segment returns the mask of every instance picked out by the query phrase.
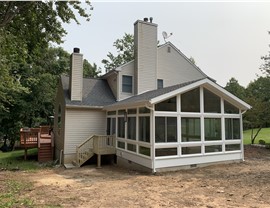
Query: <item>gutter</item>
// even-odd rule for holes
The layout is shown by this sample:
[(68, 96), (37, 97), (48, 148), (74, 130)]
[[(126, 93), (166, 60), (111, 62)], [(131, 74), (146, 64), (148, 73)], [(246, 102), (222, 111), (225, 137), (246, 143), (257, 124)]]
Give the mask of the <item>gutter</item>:
[(89, 106), (75, 105), (66, 105), (66, 108), (70, 109), (74, 108), (72, 109), (103, 109), (104, 106)]

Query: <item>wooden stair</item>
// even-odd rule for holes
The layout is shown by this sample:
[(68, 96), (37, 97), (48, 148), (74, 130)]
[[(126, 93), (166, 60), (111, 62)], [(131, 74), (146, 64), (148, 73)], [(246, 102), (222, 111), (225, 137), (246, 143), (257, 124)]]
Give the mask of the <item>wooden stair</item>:
[(115, 154), (116, 150), (115, 149), (115, 140), (114, 136), (106, 135), (100, 136), (102, 135), (93, 135), (88, 138), (82, 143), (78, 146), (76, 148), (76, 161), (71, 162), (76, 166), (79, 167), (88, 160), (95, 154), (97, 155), (97, 166), (100, 167), (101, 165), (101, 155)]
[(45, 162), (52, 161), (53, 159), (53, 149), (51, 145), (51, 143), (40, 143), (38, 153), (38, 161), (41, 162)]

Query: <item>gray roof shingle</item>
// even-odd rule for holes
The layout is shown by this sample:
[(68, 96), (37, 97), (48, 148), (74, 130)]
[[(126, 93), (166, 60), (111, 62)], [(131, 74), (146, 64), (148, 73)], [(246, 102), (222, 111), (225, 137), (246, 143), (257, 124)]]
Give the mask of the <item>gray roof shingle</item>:
[(110, 105), (116, 102), (116, 100), (106, 80), (101, 79), (87, 78), (83, 78), (83, 88), (82, 92), (83, 96), (82, 101), (71, 101), (70, 99), (69, 86), (69, 77), (67, 76), (61, 76), (61, 78), (64, 94), (66, 105), (71, 105), (93, 107), (102, 107), (108, 105)]

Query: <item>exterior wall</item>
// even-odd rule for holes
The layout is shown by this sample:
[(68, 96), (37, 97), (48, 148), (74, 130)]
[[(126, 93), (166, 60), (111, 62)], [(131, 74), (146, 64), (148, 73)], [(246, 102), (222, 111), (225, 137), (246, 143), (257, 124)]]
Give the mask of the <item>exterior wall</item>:
[[(65, 149), (64, 148), (65, 124), (65, 103), (63, 95), (63, 90), (61, 82), (60, 83), (58, 86), (56, 97), (55, 105), (54, 124), (54, 130), (55, 154), (55, 158), (60, 159), (61, 150)], [(59, 106), (61, 110), (60, 117), (61, 117), (61, 121), (59, 124), (59, 115), (58, 117), (59, 110)], [(60, 162), (62, 162), (61, 160)]]
[[(206, 77), (192, 64), (183, 56), (181, 54), (168, 44), (166, 44), (158, 49), (158, 53), (157, 58), (158, 56), (157, 75), (157, 79), (163, 79), (163, 87), (171, 86), (177, 84), (202, 78)], [(168, 52), (168, 47), (170, 47), (170, 52)]]
[(157, 25), (155, 24), (143, 21), (137, 21), (134, 25), (134, 44), (135, 52), (135, 83), (136, 87), (135, 90), (135, 94), (140, 94), (145, 91), (152, 90), (157, 88), (157, 31)]
[(107, 78), (107, 81), (116, 99), (117, 98), (118, 100), (118, 92), (117, 88), (118, 90), (117, 85), (118, 85), (117, 80), (118, 76), (117, 73), (115, 73), (111, 75)]
[(99, 135), (105, 135), (106, 131), (106, 115), (104, 111), (99, 110), (81, 109), (67, 108), (65, 114), (66, 117), (65, 122), (65, 133), (64, 156), (64, 163), (68, 163), (72, 162), (75, 158), (76, 152), (76, 147), (92, 135), (96, 134)]
[(71, 100), (76, 100), (81, 101), (82, 99), (82, 95), (83, 77), (83, 55), (78, 53), (73, 53), (71, 56), (71, 64), (70, 83), (70, 87), (69, 87), (71, 95)]
[[(135, 87), (134, 69), (134, 61), (132, 61), (121, 67), (122, 68), (121, 71), (118, 72), (118, 81), (119, 85), (118, 90), (119, 88), (118, 95), (120, 95), (116, 98), (119, 100), (121, 100), (129, 97), (134, 95), (134, 89), (135, 91), (134, 85)], [(133, 88), (132, 93), (130, 93), (122, 92), (122, 77), (123, 75), (127, 75), (132, 76), (133, 79), (132, 80)]]

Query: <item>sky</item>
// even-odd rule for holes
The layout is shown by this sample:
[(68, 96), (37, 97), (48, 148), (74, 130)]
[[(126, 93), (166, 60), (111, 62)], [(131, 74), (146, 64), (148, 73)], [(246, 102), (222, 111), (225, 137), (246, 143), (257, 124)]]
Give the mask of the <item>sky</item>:
[(182, 52), (188, 57), (193, 57), (196, 63), (205, 74), (214, 79), (222, 86), (225, 86), (228, 81), (233, 77), (237, 79), (241, 85), (245, 87), (259, 75), (261, 76), (260, 67), (263, 62), (260, 57), (268, 54), (270, 41), (270, 36), (267, 31), (270, 31), (270, 2), (204, 2), (156, 2), (149, 0), (149, 2), (92, 2), (93, 9), (90, 22), (86, 22), (83, 18), (78, 18), (81, 24), (77, 25), (73, 22), (64, 26), (68, 33), (64, 38), (65, 42), (61, 46), (66, 50), (71, 53), (74, 47), (79, 47), (85, 59), (101, 68), (104, 74), (104, 66), (100, 61), (107, 57), (108, 52), (116, 53), (113, 43), (115, 40), (123, 37), (125, 33), (133, 34), (134, 26), (134, 22), (139, 19), (141, 20), (145, 17), (153, 17), (153, 22), (158, 24), (158, 39), (162, 45), (164, 42), (162, 32), (173, 33), (167, 40), (171, 42)]

